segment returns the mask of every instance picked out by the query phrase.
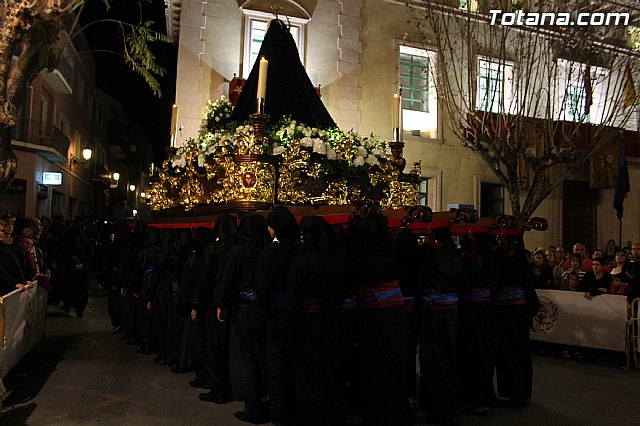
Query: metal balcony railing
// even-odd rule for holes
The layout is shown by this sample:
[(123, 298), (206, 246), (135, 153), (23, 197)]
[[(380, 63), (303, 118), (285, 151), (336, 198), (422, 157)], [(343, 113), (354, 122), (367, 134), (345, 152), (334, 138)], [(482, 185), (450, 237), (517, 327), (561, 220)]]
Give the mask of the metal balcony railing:
[(12, 139), (25, 142), (33, 145), (37, 145), (52, 148), (59, 153), (65, 159), (70, 145), (70, 140), (56, 127), (51, 124), (33, 120), (19, 120), (12, 132)]

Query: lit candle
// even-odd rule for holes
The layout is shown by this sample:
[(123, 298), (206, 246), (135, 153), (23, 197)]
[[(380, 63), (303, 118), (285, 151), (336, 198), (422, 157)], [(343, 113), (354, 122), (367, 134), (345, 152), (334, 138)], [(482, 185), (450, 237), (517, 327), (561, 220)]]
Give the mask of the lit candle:
[(267, 72), (268, 68), (268, 61), (263, 57), (260, 61), (259, 72), (258, 83), (257, 94), (257, 98), (265, 99), (266, 97)]
[(394, 94), (393, 102), (392, 119), (392, 127), (395, 128), (399, 128), (400, 110), (400, 97), (398, 94)]
[(171, 135), (175, 135), (176, 133), (177, 123), (178, 107), (175, 103), (172, 107), (171, 125), (170, 129), (170, 133)]

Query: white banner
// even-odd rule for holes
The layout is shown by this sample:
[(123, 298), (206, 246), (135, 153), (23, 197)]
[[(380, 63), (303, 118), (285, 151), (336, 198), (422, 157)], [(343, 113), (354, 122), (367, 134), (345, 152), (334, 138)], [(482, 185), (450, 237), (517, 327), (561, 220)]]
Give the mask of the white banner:
[(533, 321), (533, 329), (530, 333), (530, 338), (534, 340), (618, 351), (624, 352), (627, 327), (627, 301), (625, 296), (613, 295), (600, 295), (588, 300), (582, 292), (550, 290), (536, 290), (541, 302), (540, 311)]
[(3, 297), (0, 303), (0, 320), (4, 320), (4, 327), (0, 327), (0, 330), (4, 328), (3, 344), (0, 348), (0, 363), (2, 367), (0, 378), (4, 377), (33, 346), (42, 339), (44, 335), (47, 309), (47, 291), (39, 286), (28, 287), (23, 291), (15, 291)]

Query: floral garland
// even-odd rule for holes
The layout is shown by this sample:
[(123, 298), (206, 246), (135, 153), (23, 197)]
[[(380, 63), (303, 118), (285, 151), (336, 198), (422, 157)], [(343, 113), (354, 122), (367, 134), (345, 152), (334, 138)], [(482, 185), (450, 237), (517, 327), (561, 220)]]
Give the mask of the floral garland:
[[(358, 174), (387, 161), (391, 154), (387, 143), (378, 139), (373, 135), (362, 137), (353, 131), (344, 132), (338, 128), (319, 129), (297, 122), (289, 117), (283, 117), (277, 122), (268, 126), (266, 133), (270, 143), (266, 153), (272, 155), (280, 155), (297, 145), (311, 153), (312, 161), (318, 161), (326, 173), (338, 172), (350, 174)], [(201, 168), (216, 158), (232, 155), (237, 149), (239, 141), (254, 133), (252, 125), (247, 123), (239, 124), (231, 120), (232, 104), (224, 95), (214, 102), (209, 101), (203, 111), (204, 116), (197, 139), (189, 139), (169, 161), (173, 174), (180, 174), (187, 165), (187, 156), (197, 152), (197, 166)]]

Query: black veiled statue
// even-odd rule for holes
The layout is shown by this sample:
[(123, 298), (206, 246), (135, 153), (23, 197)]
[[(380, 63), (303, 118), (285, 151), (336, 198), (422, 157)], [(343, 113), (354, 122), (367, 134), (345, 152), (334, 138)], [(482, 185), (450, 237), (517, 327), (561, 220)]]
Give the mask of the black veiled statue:
[(232, 119), (241, 122), (248, 120), (250, 115), (256, 112), (257, 107), (256, 100), (260, 59), (264, 57), (268, 62), (267, 83), (265, 101), (265, 114), (269, 115), (272, 124), (284, 116), (288, 116), (297, 121), (313, 127), (328, 128), (336, 125), (319, 97), (300, 60), (297, 48), (286, 24), (279, 20), (272, 20), (269, 24), (257, 59), (240, 95), (236, 106), (232, 114)]

